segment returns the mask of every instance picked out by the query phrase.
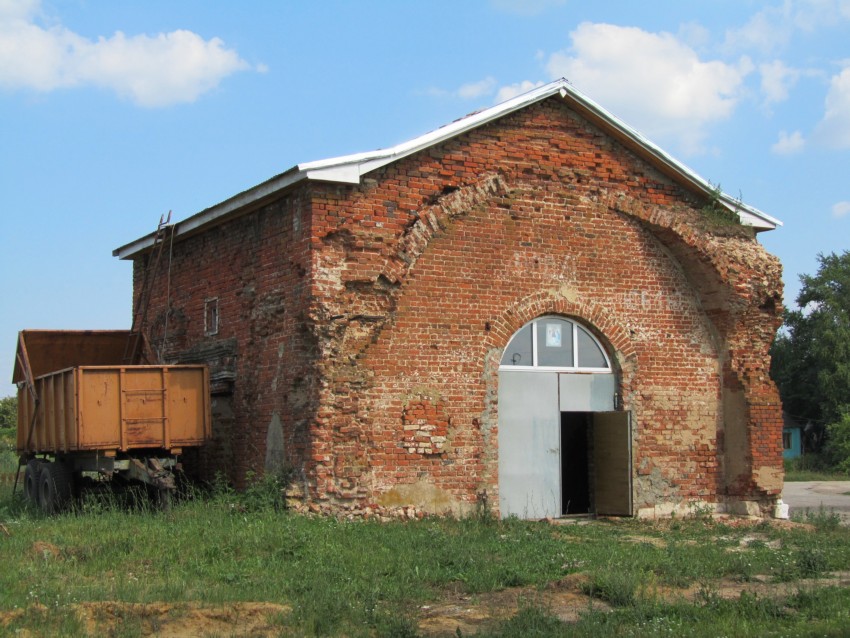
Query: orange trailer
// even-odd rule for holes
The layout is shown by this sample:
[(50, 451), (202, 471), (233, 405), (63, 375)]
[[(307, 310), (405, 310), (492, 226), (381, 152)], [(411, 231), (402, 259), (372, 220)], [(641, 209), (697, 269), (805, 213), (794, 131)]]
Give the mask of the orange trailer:
[(172, 470), (184, 448), (202, 446), (211, 437), (209, 370), (203, 365), (126, 365), (122, 363), (131, 335), (130, 331), (83, 331), (25, 330), (20, 333), (13, 381), (18, 384), (17, 448), (20, 455), (20, 466), (25, 466), (24, 487), (26, 496), (47, 511), (59, 509), (68, 502), (82, 473), (95, 472), (103, 476), (119, 475), (152, 485), (166, 503), (174, 486)]

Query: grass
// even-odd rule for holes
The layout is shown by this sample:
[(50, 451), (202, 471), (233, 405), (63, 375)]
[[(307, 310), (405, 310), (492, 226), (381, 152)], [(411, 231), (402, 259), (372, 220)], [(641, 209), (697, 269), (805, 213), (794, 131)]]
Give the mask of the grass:
[(17, 469), (18, 461), (18, 457), (16, 451), (16, 430), (13, 428), (4, 428), (0, 427), (0, 475), (6, 475), (12, 473)]
[[(106, 495), (88, 498), (76, 511), (50, 519), (28, 508), (3, 486), (0, 503), (0, 595), (0, 633), (81, 636), (89, 632), (78, 611), (82, 603), (122, 601), (123, 636), (129, 626), (141, 636), (158, 625), (141, 610), (166, 601), (175, 616), (186, 615), (193, 604), (231, 608), (237, 603), (260, 602), (280, 605), (287, 610), (271, 617), (267, 635), (416, 636), (424, 608), (458, 596), (474, 604), (510, 587), (541, 594), (528, 597), (508, 618), (497, 618), (476, 630), (483, 636), (836, 635), (849, 623), (850, 595), (846, 588), (815, 586), (810, 579), (850, 567), (850, 531), (824, 513), (808, 520), (817, 530), (768, 526), (738, 528), (701, 518), (654, 523), (627, 520), (565, 526), (478, 517), (462, 520), (436, 519), (398, 523), (356, 522), (299, 516), (278, 508), (274, 498), (263, 498), (261, 486), (245, 497), (222, 489), (211, 495), (197, 495), (176, 503), (169, 513), (157, 512), (141, 498), (131, 509)], [(575, 622), (563, 622), (543, 597), (557, 582), (579, 576), (589, 605)], [(716, 583), (764, 580), (798, 585), (792, 594), (780, 599), (742, 593), (732, 601), (716, 594)], [(702, 595), (689, 601), (660, 596), (659, 591), (698, 585)]]
[(820, 455), (810, 454), (792, 459), (785, 459), (784, 463), (785, 469), (785, 482), (791, 482), (814, 481), (850, 481), (848, 474), (832, 469), (828, 464)]

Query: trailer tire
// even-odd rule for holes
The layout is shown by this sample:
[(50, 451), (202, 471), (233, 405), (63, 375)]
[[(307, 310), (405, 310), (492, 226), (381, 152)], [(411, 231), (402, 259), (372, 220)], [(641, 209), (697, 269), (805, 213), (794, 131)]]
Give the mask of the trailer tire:
[(39, 480), (39, 503), (43, 511), (48, 514), (55, 514), (65, 509), (70, 504), (72, 490), (70, 473), (62, 463), (55, 462), (43, 464)]
[(26, 463), (24, 478), (24, 493), (26, 498), (32, 505), (39, 505), (39, 487), (40, 475), (42, 463), (36, 459), (31, 459)]

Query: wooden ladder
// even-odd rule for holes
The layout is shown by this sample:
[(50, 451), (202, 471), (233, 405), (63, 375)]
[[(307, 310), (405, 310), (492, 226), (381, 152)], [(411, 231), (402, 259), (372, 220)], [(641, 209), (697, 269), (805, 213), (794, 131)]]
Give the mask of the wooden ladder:
[(123, 358), (123, 365), (134, 365), (140, 363), (143, 355), (143, 349), (144, 339), (142, 331), (146, 322), (152, 289), (161, 265), (164, 245), (168, 230), (170, 226), (171, 210), (166, 216), (162, 215), (156, 230), (151, 248), (144, 271), (141, 288), (134, 307), (133, 318), (131, 327)]

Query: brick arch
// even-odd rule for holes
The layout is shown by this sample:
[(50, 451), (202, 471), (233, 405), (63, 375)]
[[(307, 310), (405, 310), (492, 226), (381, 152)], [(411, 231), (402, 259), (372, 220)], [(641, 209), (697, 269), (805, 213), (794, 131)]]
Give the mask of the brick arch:
[(617, 362), (621, 365), (627, 361), (635, 361), (635, 349), (630, 337), (630, 332), (611, 311), (590, 299), (576, 299), (569, 291), (555, 290), (537, 292), (522, 299), (507, 309), (491, 324), (488, 339), (488, 350), (503, 351), (511, 338), (523, 325), (540, 316), (547, 314), (558, 314), (576, 318), (596, 332), (596, 336), (613, 349)]

